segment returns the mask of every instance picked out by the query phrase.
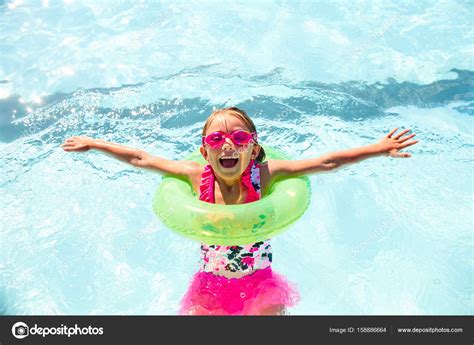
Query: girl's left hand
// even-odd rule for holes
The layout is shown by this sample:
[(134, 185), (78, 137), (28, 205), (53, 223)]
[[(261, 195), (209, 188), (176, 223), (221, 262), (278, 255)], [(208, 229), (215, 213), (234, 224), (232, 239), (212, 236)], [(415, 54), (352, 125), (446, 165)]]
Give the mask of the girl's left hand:
[(377, 145), (380, 147), (381, 152), (392, 157), (400, 158), (401, 157), (406, 158), (411, 157), (411, 154), (403, 152), (399, 152), (400, 150), (415, 144), (419, 142), (418, 140), (407, 141), (416, 135), (415, 133), (405, 136), (403, 136), (411, 130), (407, 129), (392, 137), (392, 136), (399, 128), (395, 128), (383, 138), (381, 140)]

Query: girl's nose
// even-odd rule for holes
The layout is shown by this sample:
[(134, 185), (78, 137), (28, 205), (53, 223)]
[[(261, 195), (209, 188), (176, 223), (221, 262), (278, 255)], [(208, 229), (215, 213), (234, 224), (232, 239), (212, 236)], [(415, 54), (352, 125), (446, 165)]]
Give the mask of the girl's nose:
[(233, 143), (230, 138), (225, 138), (225, 141), (222, 147), (223, 150), (228, 149), (233, 149), (234, 147)]

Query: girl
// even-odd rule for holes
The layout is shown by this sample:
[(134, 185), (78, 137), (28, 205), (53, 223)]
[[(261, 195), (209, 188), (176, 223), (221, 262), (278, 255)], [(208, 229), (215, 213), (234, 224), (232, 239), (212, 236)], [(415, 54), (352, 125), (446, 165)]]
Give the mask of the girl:
[[(161, 173), (169, 173), (181, 176), (189, 180), (202, 201), (227, 205), (253, 202), (264, 196), (272, 180), (277, 177), (286, 177), (330, 171), (364, 159), (383, 155), (394, 157), (410, 157), (411, 155), (400, 150), (415, 144), (417, 140), (410, 140), (415, 134), (408, 134), (409, 129), (396, 134), (398, 127), (394, 129), (377, 143), (363, 147), (329, 153), (315, 158), (295, 161), (275, 160), (265, 161), (265, 151), (259, 143), (255, 125), (245, 112), (235, 107), (231, 107), (214, 111), (207, 120), (202, 131), (202, 145), (199, 150), (209, 164), (205, 166), (189, 161), (175, 161), (153, 156), (141, 150), (82, 136), (75, 136), (66, 140), (62, 147), (66, 151), (85, 151), (91, 149), (99, 150), (138, 167), (152, 169)], [(188, 290), (181, 302), (180, 314), (193, 315), (280, 315), (285, 313), (286, 308), (294, 305), (299, 297), (293, 285), (271, 269), (272, 255), (270, 242), (268, 240), (247, 245), (235, 246), (201, 245), (201, 269), (195, 274)]]

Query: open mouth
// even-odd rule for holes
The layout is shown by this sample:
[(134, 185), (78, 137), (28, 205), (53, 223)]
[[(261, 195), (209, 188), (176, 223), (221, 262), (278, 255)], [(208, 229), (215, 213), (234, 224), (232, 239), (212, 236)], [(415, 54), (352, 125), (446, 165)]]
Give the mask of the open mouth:
[(221, 157), (219, 160), (220, 165), (224, 168), (231, 168), (235, 166), (238, 162), (238, 158), (230, 157)]

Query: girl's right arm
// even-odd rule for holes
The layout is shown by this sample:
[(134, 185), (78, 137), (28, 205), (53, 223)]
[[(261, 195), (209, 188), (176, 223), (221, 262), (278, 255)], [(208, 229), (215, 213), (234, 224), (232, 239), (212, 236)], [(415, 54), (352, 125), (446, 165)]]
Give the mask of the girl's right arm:
[(200, 174), (203, 168), (199, 163), (190, 161), (175, 161), (153, 156), (142, 150), (133, 148), (102, 140), (90, 138), (85, 136), (73, 136), (65, 141), (61, 146), (65, 152), (86, 151), (91, 149), (95, 149), (140, 168), (145, 168), (153, 170), (163, 174), (168, 173), (175, 175), (179, 175), (192, 178)]

